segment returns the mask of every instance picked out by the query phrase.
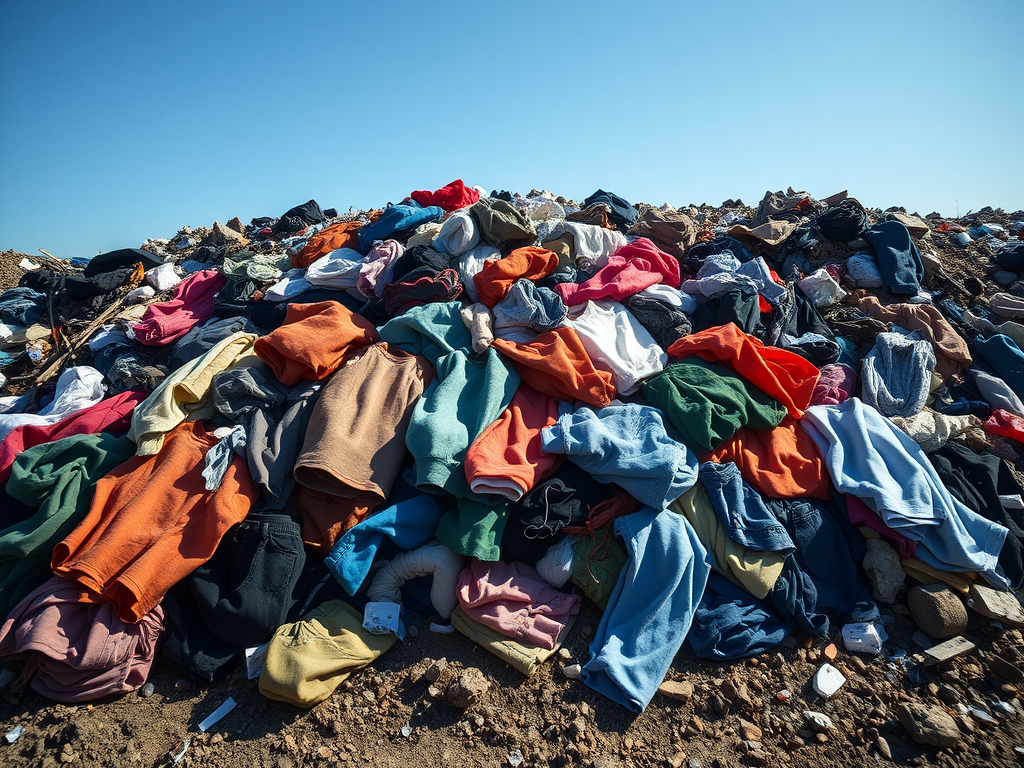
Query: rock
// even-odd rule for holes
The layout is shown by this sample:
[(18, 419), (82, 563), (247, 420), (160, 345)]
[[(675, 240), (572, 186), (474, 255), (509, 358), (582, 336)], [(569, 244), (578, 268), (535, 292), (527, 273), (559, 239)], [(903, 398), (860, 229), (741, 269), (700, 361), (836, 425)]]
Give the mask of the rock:
[(435, 683), (441, 676), (447, 667), (447, 658), (443, 657), (440, 659), (431, 661), (423, 672), (421, 677), (427, 682), (431, 684)]
[(975, 649), (975, 645), (961, 636), (926, 649), (924, 653), (926, 665), (934, 665), (950, 659), (970, 653)]
[(937, 695), (939, 699), (949, 706), (954, 706), (962, 700), (958, 692), (950, 685), (944, 683), (939, 686)]
[(559, 649), (558, 654), (560, 658), (567, 660), (572, 658), (572, 652), (567, 648), (563, 647)]
[(709, 703), (714, 711), (718, 714), (724, 716), (728, 715), (730, 711), (730, 701), (720, 694), (715, 694), (711, 698)]
[(876, 745), (880, 754), (886, 759), (892, 761), (893, 759), (890, 747), (886, 739), (879, 735), (876, 740)]
[(244, 225), (243, 225), (238, 217), (234, 217), (227, 222), (227, 227), (240, 234), (244, 235), (245, 233)]
[(912, 636), (913, 641), (920, 647), (926, 649), (935, 645), (934, 641), (921, 631), (915, 631)]
[(721, 689), (722, 694), (734, 705), (738, 708), (748, 712), (754, 712), (754, 704), (752, 699), (749, 694), (747, 684), (741, 680), (729, 679), (722, 684)]
[(282, 756), (277, 759), (276, 764), (276, 768), (295, 768), (295, 762), (288, 756)]
[(821, 733), (835, 728), (833, 721), (825, 714), (813, 711), (804, 711), (803, 716), (808, 726), (814, 732)]
[(1015, 665), (998, 656), (992, 655), (988, 657), (989, 667), (992, 672), (1008, 682), (1017, 684), (1024, 683), (1024, 673)]
[(1017, 275), (1012, 272), (1004, 270), (999, 270), (992, 275), (992, 279), (1001, 286), (1008, 286), (1017, 280)]
[(247, 241), (244, 235), (218, 222), (214, 222), (210, 237), (212, 242), (217, 245), (239, 244)]
[(850, 657), (850, 664), (854, 669), (857, 673), (862, 675), (866, 672), (867, 668), (866, 663), (859, 657), (854, 655)]
[(691, 717), (685, 732), (689, 735), (703, 735), (706, 730), (706, 726), (702, 720), (702, 719), (695, 715)]
[(968, 604), (971, 608), (986, 617), (997, 620), (1008, 626), (1017, 628), (1024, 627), (1024, 611), (1019, 600), (1011, 592), (1001, 592), (979, 584), (972, 584), (969, 593), (970, 597)]
[(837, 646), (833, 643), (829, 643), (822, 651), (823, 655), (829, 662), (833, 661), (837, 658), (838, 652)]
[(740, 721), (740, 732), (745, 740), (760, 742), (762, 738), (762, 730), (754, 724), (746, 720), (742, 719)]
[(139, 696), (143, 698), (149, 698), (155, 694), (155, 688), (154, 683), (148, 682), (144, 685), (143, 685), (139, 692)]
[(562, 666), (562, 672), (567, 679), (574, 680), (579, 678), (581, 674), (581, 664), (574, 664), (570, 665)]
[(943, 584), (931, 584), (912, 588), (909, 592), (907, 600), (913, 619), (923, 631), (933, 638), (944, 640), (961, 634), (967, 629), (967, 616), (966, 609), (959, 597)]
[(873, 597), (878, 601), (888, 604), (893, 604), (904, 582), (905, 574), (901, 567), (899, 557), (894, 548), (880, 539), (867, 539), (867, 552), (863, 561), (863, 568), (870, 582)]
[(768, 760), (768, 755), (763, 751), (759, 749), (748, 752), (743, 761), (750, 765), (757, 766), (762, 766), (767, 764)]
[(897, 708), (897, 717), (914, 741), (918, 743), (944, 748), (956, 745), (961, 740), (961, 734), (954, 719), (941, 708), (913, 702), (905, 702)]
[(490, 684), (482, 672), (477, 668), (471, 667), (459, 674), (448, 686), (446, 692), (446, 699), (454, 706), (461, 708), (466, 708), (476, 703), (489, 688)]
[(686, 761), (686, 754), (683, 752), (677, 752), (667, 759), (666, 762), (669, 768), (682, 768), (682, 767)]
[(692, 683), (685, 681), (665, 681), (658, 687), (658, 692), (671, 699), (683, 702), (687, 702), (691, 699), (694, 689)]

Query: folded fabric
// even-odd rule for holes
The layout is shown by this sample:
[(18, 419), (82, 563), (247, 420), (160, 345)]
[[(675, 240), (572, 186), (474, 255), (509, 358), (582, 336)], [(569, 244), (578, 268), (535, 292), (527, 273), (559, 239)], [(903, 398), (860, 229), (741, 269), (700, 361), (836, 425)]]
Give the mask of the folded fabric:
[(625, 199), (617, 195), (599, 189), (583, 201), (582, 208), (586, 209), (598, 205), (605, 207), (607, 211), (607, 216), (615, 227), (624, 232), (628, 231), (636, 222), (639, 212)]
[(974, 315), (970, 310), (965, 310), (962, 314), (963, 321), (979, 332), (985, 337), (1001, 334), (1006, 335), (1014, 341), (1019, 348), (1024, 348), (1024, 325), (1007, 319), (998, 325), (988, 319)]
[(480, 194), (476, 189), (466, 186), (460, 178), (456, 180), (434, 191), (424, 190), (413, 191), (410, 196), (415, 202), (424, 207), (435, 206), (441, 207), (448, 213), (476, 203), (480, 198)]
[(541, 450), (541, 430), (556, 423), (562, 409), (558, 400), (550, 396), (539, 393), (523, 383), (516, 391), (506, 409), (473, 441), (466, 453), (465, 472), (470, 490), (478, 494), (496, 494), (515, 501), (554, 471), (563, 459)]
[(291, 267), (296, 268), (303, 268), (307, 267), (321, 257), (327, 254), (342, 248), (353, 248), (358, 247), (358, 239), (357, 232), (363, 224), (358, 220), (333, 224), (317, 232), (308, 239), (300, 250), (291, 256)]
[(441, 220), (445, 214), (445, 209), (436, 206), (418, 207), (402, 205), (390, 205), (382, 211), (377, 219), (361, 227), (358, 231), (358, 242), (360, 252), (367, 253), (376, 241), (395, 237), (407, 232), (411, 232), (424, 223)]
[(20, 677), (35, 691), (53, 700), (73, 704), (88, 702), (137, 690), (145, 683), (154, 660), (157, 644), (163, 629), (163, 610), (157, 605), (136, 623), (127, 624), (118, 618), (116, 606), (85, 594), (78, 585), (54, 576), (25, 597), (9, 614), (0, 629), (0, 660), (18, 659), (26, 663)]
[(198, 271), (179, 283), (169, 301), (148, 305), (142, 319), (132, 327), (132, 334), (136, 341), (146, 345), (159, 346), (169, 344), (187, 333), (193, 326), (214, 316), (214, 301), (217, 294), (226, 284), (226, 278), (218, 269)]
[(595, 270), (605, 266), (609, 257), (618, 249), (627, 244), (627, 239), (622, 233), (616, 230), (588, 224), (569, 221), (560, 221), (552, 227), (547, 236), (549, 240), (554, 240), (561, 236), (569, 235), (573, 241), (571, 251), (576, 264), (588, 270)]
[(673, 257), (663, 252), (648, 239), (640, 238), (630, 243), (620, 247), (594, 275), (583, 283), (562, 283), (555, 288), (567, 306), (604, 299), (619, 301), (637, 293), (654, 284), (663, 283), (678, 289), (680, 282), (680, 263)]
[(546, 276), (557, 268), (557, 255), (550, 251), (534, 246), (526, 246), (512, 251), (508, 256), (488, 263), (473, 276), (480, 302), (492, 308), (507, 295), (516, 281), (522, 279), (537, 280)]
[(467, 211), (456, 211), (445, 219), (438, 234), (433, 238), (432, 244), (439, 250), (452, 256), (460, 256), (478, 245), (480, 241), (480, 234), (475, 221)]
[(1006, 585), (1006, 580), (995, 572), (999, 553), (1007, 533), (1006, 529), (981, 517), (951, 497), (921, 449), (912, 439), (859, 399), (852, 398), (838, 406), (814, 406), (805, 413), (803, 425), (820, 450), (833, 482), (839, 491), (864, 499), (879, 515), (886, 524), (919, 543), (918, 556), (934, 566), (955, 572), (979, 571), (995, 584)]
[(77, 583), (116, 605), (123, 621), (138, 622), (158, 604), (167, 590), (212, 556), (225, 532), (247, 516), (255, 495), (244, 457), (234, 456), (217, 491), (207, 491), (203, 471), (206, 454), (219, 440), (205, 429), (202, 420), (181, 425), (170, 433), (156, 457), (136, 456), (118, 466), (96, 483), (92, 504), (84, 519), (69, 535), (54, 547), (51, 564), (55, 574)]
[(431, 496), (419, 494), (400, 501), (378, 512), (346, 531), (333, 547), (325, 559), (327, 567), (348, 594), (355, 595), (368, 574), (379, 547), (386, 537), (392, 540), (399, 549), (409, 550), (422, 546), (430, 540), (442, 511), (437, 501)]
[(412, 579), (430, 576), (432, 581), (430, 592), (431, 603), (442, 620), (448, 621), (457, 604), (456, 592), (457, 580), (463, 568), (463, 557), (441, 543), (434, 541), (414, 550), (400, 553), (377, 571), (367, 591), (367, 599), (372, 602), (391, 602), (401, 604), (401, 587)]
[(352, 248), (345, 247), (329, 252), (312, 263), (306, 268), (305, 279), (311, 286), (344, 290), (348, 289), (351, 293), (358, 295), (356, 289), (364, 256)]
[(624, 300), (623, 305), (630, 313), (650, 334), (655, 341), (663, 350), (667, 350), (674, 342), (690, 333), (692, 329), (691, 318), (681, 309), (660, 298), (656, 298), (649, 294), (650, 288)]
[(611, 372), (616, 389), (624, 396), (636, 392), (640, 381), (661, 371), (668, 362), (668, 357), (652, 336), (621, 303), (613, 301), (588, 301), (582, 312), (576, 313), (565, 322), (577, 332), (589, 356), (596, 366)]
[(0, 413), (0, 439), (5, 439), (15, 430), (20, 427), (47, 427), (57, 424), (67, 417), (94, 407), (103, 400), (105, 389), (103, 382), (103, 374), (89, 366), (75, 366), (64, 370), (58, 378), (52, 401), (36, 413)]
[(1010, 337), (1001, 334), (997, 334), (986, 339), (975, 340), (975, 348), (984, 361), (1010, 388), (1020, 398), (1024, 398), (1024, 353)]
[(581, 600), (578, 596), (557, 591), (540, 579), (535, 570), (521, 563), (499, 561), (491, 564), (472, 559), (458, 577), (457, 594), (460, 607), (467, 617), (508, 637), (547, 649), (553, 649), (569, 621), (579, 612)]
[(814, 224), (820, 233), (833, 242), (847, 243), (862, 235), (868, 225), (866, 213), (862, 207), (853, 200), (845, 200), (822, 213), (814, 220)]
[(479, 296), (474, 278), (490, 261), (501, 259), (501, 251), (485, 243), (481, 243), (452, 258), (452, 266), (458, 270), (466, 293), (473, 302), (479, 302)]
[(433, 240), (441, 230), (441, 225), (437, 220), (419, 225), (415, 230), (408, 238), (406, 245), (407, 249), (417, 246), (430, 246)]
[(695, 654), (701, 658), (724, 661), (757, 656), (780, 644), (790, 632), (790, 623), (765, 602), (757, 599), (746, 590), (732, 583), (716, 573), (711, 573), (706, 588), (695, 611), (692, 624), (687, 639)]
[(706, 362), (697, 356), (668, 365), (665, 370), (644, 382), (643, 391), (645, 401), (664, 412), (667, 421), (688, 447), (697, 452), (715, 450), (744, 426), (754, 429), (774, 429), (786, 417), (786, 408), (754, 385), (749, 384), (724, 366)]
[(288, 386), (294, 386), (304, 379), (321, 380), (332, 374), (349, 354), (378, 340), (376, 329), (369, 321), (333, 300), (309, 304), (289, 304), (285, 324), (255, 342), (254, 351), (271, 369), (280, 382)]
[(998, 292), (989, 299), (989, 306), (993, 314), (999, 317), (1009, 319), (1024, 319), (1024, 299), (1005, 292)]
[(936, 359), (931, 347), (928, 342), (898, 333), (880, 333), (876, 338), (874, 347), (862, 361), (861, 381), (862, 399), (866, 404), (875, 408), (885, 416), (912, 417), (921, 411), (928, 397)]
[(971, 368), (968, 372), (971, 381), (977, 389), (984, 401), (990, 406), (1024, 416), (1024, 403), (1003, 379), (985, 372), (978, 368)]
[(210, 418), (217, 413), (212, 400), (212, 380), (217, 373), (236, 367), (262, 364), (252, 351), (257, 338), (255, 334), (236, 333), (218, 343), (204, 355), (183, 366), (165, 378), (134, 411), (128, 436), (138, 444), (137, 454), (141, 456), (154, 455), (160, 451), (166, 434), (188, 419)]
[(460, 607), (456, 607), (451, 616), (451, 624), (459, 632), (509, 665), (528, 676), (538, 671), (543, 663), (553, 656), (564, 641), (573, 624), (575, 617), (569, 617), (554, 646), (549, 649), (518, 641), (500, 633), (486, 625), (470, 619)]
[(698, 232), (696, 225), (686, 213), (667, 206), (660, 208), (648, 208), (628, 231), (631, 236), (648, 238), (662, 250), (677, 258), (681, 258), (687, 248), (695, 244)]
[(656, 408), (634, 404), (616, 405), (612, 404), (597, 411), (585, 406), (572, 413), (560, 416), (555, 425), (544, 428), (541, 433), (542, 450), (548, 453), (565, 454), (571, 461), (601, 482), (616, 483), (641, 503), (662, 510), (696, 481), (697, 458), (681, 443), (674, 440), (666, 433), (662, 415)]
[(724, 365), (769, 396), (784, 405), (792, 418), (799, 418), (808, 406), (818, 380), (819, 371), (816, 366), (800, 356), (785, 350), (764, 345), (760, 340), (742, 331), (734, 324), (730, 323), (689, 335), (679, 340), (668, 349), (668, 355), (677, 358), (698, 357), (709, 362)]
[(476, 222), (483, 241), (497, 249), (509, 249), (532, 245), (536, 238), (536, 233), (532, 223), (510, 204), (504, 200), (492, 198), (483, 198), (469, 208), (469, 212)]
[(90, 407), (71, 414), (52, 424), (44, 425), (25, 424), (10, 431), (0, 444), (0, 483), (5, 483), (11, 475), (12, 466), (19, 454), (34, 447), (77, 435), (90, 435), (102, 433), (121, 435), (128, 431), (133, 410), (145, 399), (145, 393), (130, 391), (109, 397)]
[(628, 563), (619, 576), (590, 646), (591, 658), (583, 667), (580, 679), (588, 686), (634, 712), (642, 713), (661, 683), (690, 628), (694, 611), (704, 590), (711, 568), (711, 558), (683, 515), (643, 507), (639, 512), (615, 520), (615, 533), (625, 541), (629, 556)]
[(596, 368), (576, 331), (568, 327), (561, 327), (541, 334), (528, 343), (519, 343), (504, 339), (495, 339), (491, 346), (513, 362), (522, 381), (541, 393), (565, 400), (579, 400), (595, 407), (607, 406), (614, 398), (616, 393), (612, 373)]
[(341, 600), (328, 600), (292, 624), (286, 624), (279, 628), (268, 644), (266, 659), (259, 681), (260, 692), (267, 698), (308, 708), (330, 697), (337, 687), (353, 673), (367, 666), (388, 650), (397, 640), (395, 634), (373, 635), (362, 628), (363, 615)]
[(843, 497), (850, 523), (859, 528), (866, 538), (870, 536), (865, 530), (875, 535), (870, 538), (882, 538), (894, 548), (901, 560), (914, 557), (917, 547), (917, 542), (908, 538), (901, 533), (887, 526), (881, 519), (878, 514), (861, 499), (850, 494)]
[(438, 520), (435, 532), (437, 539), (454, 551), (467, 557), (473, 557), (483, 561), (492, 562), (501, 559), (503, 536), (508, 517), (509, 502), (505, 501), (494, 502), (488, 501), (479, 501), (474, 498), (456, 498), (454, 503)]
[(506, 296), (494, 306), (493, 319), (494, 336), (525, 342), (532, 340), (537, 334), (560, 326), (566, 318), (566, 309), (560, 298), (550, 289), (538, 286), (528, 279), (519, 279), (514, 283)]
[(787, 415), (775, 429), (757, 429), (742, 428), (710, 455), (710, 460), (718, 463), (732, 462), (737, 466), (744, 480), (766, 496), (782, 498), (798, 498), (809, 497), (824, 500), (831, 499), (829, 476), (817, 446), (800, 425), (799, 421)]
[(50, 559), (54, 546), (63, 539), (82, 521), (92, 500), (92, 490), (98, 480), (134, 454), (134, 445), (127, 438), (101, 434), (78, 434), (26, 449), (17, 456), (6, 485), (6, 493), (34, 511), (31, 516), (0, 530), (0, 614), (6, 616), (16, 603), (51, 576)]

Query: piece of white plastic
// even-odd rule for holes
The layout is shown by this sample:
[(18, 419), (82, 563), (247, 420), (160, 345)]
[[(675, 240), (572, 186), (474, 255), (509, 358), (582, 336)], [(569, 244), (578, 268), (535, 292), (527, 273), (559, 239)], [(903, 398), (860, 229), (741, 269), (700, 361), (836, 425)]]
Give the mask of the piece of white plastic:
[(151, 269), (145, 273), (146, 281), (158, 291), (163, 291), (168, 290), (176, 286), (182, 279), (175, 272), (173, 263), (166, 262)]
[(146, 285), (134, 289), (127, 294), (126, 301), (133, 304), (138, 303), (148, 298), (150, 298), (156, 295), (156, 291), (152, 286)]
[(364, 617), (363, 628), (372, 634), (381, 635), (393, 633), (401, 640), (405, 640), (406, 632), (403, 617), (402, 605), (392, 602), (378, 601), (380, 602), (368, 602), (364, 610)]
[(8, 744), (13, 744), (24, 734), (25, 730), (23, 726), (19, 725), (4, 734), (4, 738)]
[(269, 642), (261, 645), (245, 649), (245, 655), (247, 678), (251, 680), (257, 678), (261, 673), (266, 661)]
[(847, 679), (834, 667), (830, 664), (826, 663), (815, 674), (812, 683), (814, 689), (821, 697), (828, 698), (841, 688)]
[(883, 643), (889, 638), (882, 624), (872, 622), (854, 623), (843, 626), (842, 634), (845, 647), (848, 651), (873, 654), (877, 655), (881, 653)]
[(40, 265), (36, 264), (32, 262), (27, 258), (23, 258), (19, 263), (19, 267), (27, 271), (33, 271), (41, 268)]
[(209, 716), (199, 723), (198, 728), (201, 732), (205, 732), (212, 727), (235, 708), (237, 704), (233, 698), (229, 697), (224, 703), (215, 710)]

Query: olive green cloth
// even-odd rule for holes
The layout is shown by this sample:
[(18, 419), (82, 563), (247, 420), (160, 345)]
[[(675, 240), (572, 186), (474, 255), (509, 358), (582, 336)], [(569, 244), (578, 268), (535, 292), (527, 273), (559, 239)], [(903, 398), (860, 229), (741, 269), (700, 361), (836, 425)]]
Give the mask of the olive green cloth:
[(511, 666), (528, 676), (534, 674), (546, 660), (555, 654), (566, 638), (575, 620), (575, 616), (569, 617), (551, 650), (534, 646), (515, 640), (471, 619), (463, 612), (461, 607), (456, 607), (451, 617), (452, 627)]
[(499, 199), (485, 198), (470, 207), (469, 212), (478, 225), (481, 237), (487, 244), (500, 249), (512, 249), (533, 244), (536, 238), (536, 233), (532, 224), (515, 208), (509, 203)]
[(629, 556), (624, 544), (614, 533), (614, 523), (612, 522), (596, 529), (593, 535), (580, 535), (574, 543), (570, 580), (583, 591), (584, 595), (605, 610), (620, 573), (627, 563)]

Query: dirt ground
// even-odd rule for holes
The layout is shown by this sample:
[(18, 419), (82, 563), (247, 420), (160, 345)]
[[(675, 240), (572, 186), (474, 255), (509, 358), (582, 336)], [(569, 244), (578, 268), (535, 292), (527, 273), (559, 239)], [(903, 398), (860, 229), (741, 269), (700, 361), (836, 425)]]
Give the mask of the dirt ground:
[[(1014, 748), (1024, 749), (1024, 682), (1001, 679), (989, 669), (994, 654), (1024, 667), (1022, 634), (973, 613), (966, 637), (978, 646), (973, 653), (935, 667), (925, 666), (903, 593), (895, 606), (881, 606), (889, 637), (883, 657), (854, 656), (844, 651), (837, 624), (831, 638), (839, 650), (835, 663), (848, 681), (827, 701), (813, 691), (810, 677), (823, 662), (826, 643), (797, 635), (773, 652), (741, 662), (720, 665), (695, 658), (685, 643), (666, 679), (686, 683), (673, 698), (658, 693), (644, 715), (636, 716), (562, 673), (565, 666), (589, 660), (589, 643), (601, 615), (587, 602), (562, 651), (528, 679), (460, 635), (433, 634), (426, 626), (344, 683), (331, 698), (308, 711), (265, 699), (240, 666), (224, 683), (204, 690), (158, 659), (149, 678), (156, 692), (87, 706), (64, 706), (17, 687), (9, 673), (0, 686), (0, 736), (20, 725), (25, 731), (12, 745), (0, 737), (0, 764), (6, 768), (76, 766), (160, 766), (190, 736), (189, 748), (178, 765), (238, 768), (290, 768), (362, 765), (407, 768), (461, 766), (658, 766), (700, 768), (751, 765), (820, 768), (888, 763), (912, 766), (1015, 766), (1022, 760)], [(956, 716), (963, 737), (955, 747), (942, 749), (916, 744), (897, 718), (898, 705), (915, 700), (955, 713), (958, 703), (988, 711), (991, 717)], [(960, 283), (975, 276), (985, 283), (984, 297), (996, 291), (988, 255), (980, 247), (956, 248), (946, 234), (932, 233), (920, 245), (938, 255), (948, 275)], [(463, 669), (480, 669), (490, 688), (467, 710), (446, 701), (446, 687)], [(0, 253), (0, 289), (16, 286), (18, 253)], [(204, 735), (196, 725), (231, 696), (238, 706)], [(805, 710), (830, 716), (835, 726), (818, 735), (806, 727)], [(1022, 215), (996, 212), (983, 219), (1005, 224)], [(702, 217), (713, 223), (722, 210), (701, 208)], [(967, 297), (951, 292), (949, 297), (966, 307)], [(1024, 469), (1020, 454), (1012, 456), (1016, 471)], [(822, 250), (822, 263), (835, 254)]]

